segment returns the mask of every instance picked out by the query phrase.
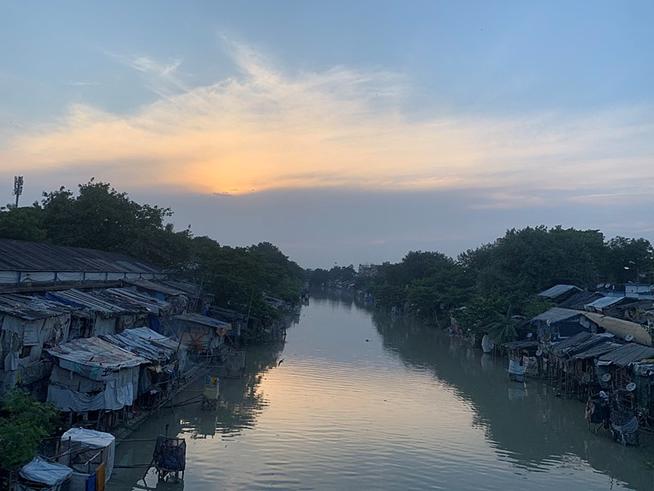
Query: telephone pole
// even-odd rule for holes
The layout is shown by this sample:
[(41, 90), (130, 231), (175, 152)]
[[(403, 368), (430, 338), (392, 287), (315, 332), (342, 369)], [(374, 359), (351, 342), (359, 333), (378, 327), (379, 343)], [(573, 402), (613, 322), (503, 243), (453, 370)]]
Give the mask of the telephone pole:
[(19, 200), (20, 197), (23, 191), (23, 185), (24, 181), (23, 176), (15, 176), (14, 179), (14, 189), (13, 193), (15, 196), (15, 207), (18, 208)]

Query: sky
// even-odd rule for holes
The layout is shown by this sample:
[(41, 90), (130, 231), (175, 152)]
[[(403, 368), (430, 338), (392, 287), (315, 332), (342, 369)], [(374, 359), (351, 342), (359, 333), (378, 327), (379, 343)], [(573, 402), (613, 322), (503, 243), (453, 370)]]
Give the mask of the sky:
[(38, 199), (42, 191), (74, 186), (93, 178), (109, 182), (135, 199), (173, 208), (175, 225), (235, 246), (270, 240), (303, 266), (320, 267), (399, 260), (408, 250), (438, 250), (453, 255), (502, 235), (508, 228), (542, 224), (600, 229), (608, 236), (654, 237), (654, 2), (394, 1), (329, 1), (41, 2), (0, 0), (0, 202), (10, 202), (14, 174), (25, 175), (24, 205)]

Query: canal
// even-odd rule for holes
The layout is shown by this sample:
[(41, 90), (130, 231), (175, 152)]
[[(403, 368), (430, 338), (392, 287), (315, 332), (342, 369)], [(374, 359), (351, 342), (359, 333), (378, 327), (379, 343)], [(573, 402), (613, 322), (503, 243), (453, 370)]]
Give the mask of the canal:
[[(249, 350), (246, 377), (222, 382), (223, 404), (215, 411), (201, 411), (197, 404), (162, 411), (160, 415), (147, 421), (129, 438), (140, 439), (153, 438), (167, 427), (187, 440), (187, 470), (183, 485), (158, 485), (152, 473), (143, 478), (143, 469), (116, 469), (109, 490), (156, 489), (194, 490), (271, 489), (536, 489), (654, 489), (652, 445), (646, 438), (639, 449), (620, 447), (605, 435), (589, 433), (584, 421), (582, 403), (556, 398), (548, 386), (531, 381), (525, 386), (507, 381), (504, 361), (493, 359), (430, 327), (362, 310), (350, 301), (314, 297), (302, 310), (299, 321), (289, 329), (286, 343)], [(116, 465), (124, 466), (150, 462), (153, 444), (125, 442), (117, 450)], [(189, 399), (199, 387), (191, 387), (179, 400)]]

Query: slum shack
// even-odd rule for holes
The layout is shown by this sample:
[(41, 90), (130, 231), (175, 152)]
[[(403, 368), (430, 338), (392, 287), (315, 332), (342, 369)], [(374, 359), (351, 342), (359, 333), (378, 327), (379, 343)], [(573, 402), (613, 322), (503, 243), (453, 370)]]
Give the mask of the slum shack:
[(169, 328), (172, 334), (179, 339), (190, 355), (203, 357), (212, 356), (219, 353), (221, 346), (223, 346), (225, 337), (231, 329), (231, 324), (196, 313), (185, 313), (174, 316), (171, 320)]
[[(68, 339), (71, 320), (71, 314), (66, 306), (37, 297), (12, 294), (0, 295), (0, 359), (4, 362), (0, 366), (0, 394), (16, 386), (29, 387), (46, 378), (52, 365), (42, 359), (42, 351)], [(30, 387), (36, 390), (39, 387)]]
[(49, 383), (47, 400), (59, 410), (70, 414), (70, 421), (74, 421), (77, 416), (81, 416), (83, 421), (94, 420), (98, 426), (111, 427), (116, 423), (121, 414), (117, 413), (127, 407), (132, 406), (138, 395), (139, 379), (139, 366), (149, 363), (147, 360), (98, 337), (77, 339), (54, 347), (47, 350), (54, 360), (54, 364)]
[[(617, 348), (598, 357), (596, 365), (597, 375), (602, 389), (613, 391), (625, 391), (634, 380), (632, 373), (630, 369), (630, 365), (647, 359), (654, 358), (654, 348), (635, 343), (626, 343)], [(626, 390), (631, 394), (624, 394), (630, 400), (635, 403), (635, 394), (631, 391)]]
[[(128, 311), (134, 312), (135, 317), (132, 326), (147, 326), (160, 333), (162, 320), (169, 318), (173, 312), (173, 308), (171, 304), (165, 301), (137, 291), (131, 288), (108, 288), (95, 293), (109, 302), (120, 306)], [(131, 327), (123, 324), (122, 328), (127, 328)]]
[(632, 369), (635, 397), (637, 401), (641, 416), (641, 420), (645, 426), (651, 429), (654, 425), (654, 359), (646, 359), (632, 364)]
[(181, 373), (186, 369), (186, 349), (177, 341), (164, 336), (146, 327), (140, 327), (129, 329), (117, 334), (100, 336), (103, 340), (122, 348), (148, 361), (148, 363), (140, 366), (138, 393), (139, 404), (146, 407), (152, 407), (169, 396), (172, 392), (176, 381)]
[(73, 470), (69, 486), (69, 491), (85, 491), (99, 489), (104, 489), (105, 485), (110, 479), (113, 472), (115, 457), (115, 437), (109, 433), (82, 428), (71, 428), (60, 437), (60, 447), (57, 453), (59, 462), (69, 467)]
[(103, 334), (111, 334), (134, 325), (136, 318), (136, 312), (108, 301), (99, 295), (84, 291), (73, 289), (57, 291), (50, 291), (46, 293), (46, 298), (71, 306), (74, 310), (72, 311), (71, 338), (76, 338), (96, 336)]
[(583, 400), (588, 396), (589, 391), (593, 390), (593, 383), (595, 379), (594, 358), (609, 351), (620, 345), (613, 343), (614, 336), (608, 333), (596, 334), (583, 331), (571, 337), (549, 346), (547, 350), (548, 360), (548, 379), (557, 386), (562, 393), (568, 396), (576, 396)]
[(162, 301), (169, 303), (173, 314), (178, 314), (188, 311), (190, 304), (189, 299), (186, 292), (182, 290), (156, 281), (142, 280), (127, 280), (126, 283), (133, 286), (137, 291), (144, 293)]
[(582, 331), (589, 330), (580, 322), (584, 313), (580, 311), (558, 307), (554, 307), (533, 318), (530, 322), (537, 332), (538, 340), (543, 343), (555, 342), (560, 339), (572, 336)]

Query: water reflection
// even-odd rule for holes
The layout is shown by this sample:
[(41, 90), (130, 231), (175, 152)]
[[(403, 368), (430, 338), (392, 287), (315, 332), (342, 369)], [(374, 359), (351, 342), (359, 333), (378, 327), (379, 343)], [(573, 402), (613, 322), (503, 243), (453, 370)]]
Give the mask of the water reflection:
[[(245, 377), (222, 381), (222, 402), (215, 411), (202, 411), (197, 404), (169, 409), (144, 423), (131, 438), (150, 439), (165, 431), (187, 438), (188, 465), (184, 484), (172, 489), (357, 489), (544, 489), (653, 489), (652, 473), (645, 464), (652, 446), (638, 449), (622, 448), (605, 437), (588, 433), (583, 418), (583, 405), (554, 397), (546, 385), (530, 382), (526, 385), (507, 382), (504, 361), (480, 353), (461, 341), (422, 324), (364, 310), (351, 296), (324, 298), (314, 295), (296, 327), (290, 328), (286, 344), (267, 345), (248, 352)], [(145, 485), (162, 489), (152, 474), (142, 480), (143, 469), (117, 469), (110, 490), (140, 489)], [(121, 444), (116, 455), (118, 466), (150, 462), (152, 445), (142, 442)], [(202, 388), (200, 383), (178, 397), (178, 403), (194, 396)]]
[(247, 353), (245, 374), (241, 377), (221, 380), (221, 402), (215, 410), (203, 410), (198, 403), (192, 400), (203, 390), (201, 377), (173, 401), (172, 407), (162, 409), (159, 413), (148, 419), (123, 443), (119, 447), (116, 458), (117, 472), (111, 482), (111, 489), (145, 489), (149, 488), (177, 490), (184, 489), (184, 483), (158, 483), (153, 471), (144, 476), (144, 469), (139, 467), (150, 462), (154, 445), (147, 440), (155, 438), (158, 434), (178, 435), (191, 440), (215, 439), (217, 435), (223, 439), (235, 438), (245, 430), (255, 427), (258, 417), (268, 404), (260, 386), (265, 373), (278, 365), (285, 342), (278, 342), (251, 349)]
[(469, 344), (414, 321), (394, 317), (375, 311), (373, 321), (383, 340), (384, 347), (404, 362), (419, 368), (429, 367), (438, 379), (449, 385), (475, 412), (474, 424), (484, 429), (488, 440), (495, 446), (501, 458), (508, 460), (518, 467), (533, 471), (540, 471), (551, 468), (555, 464), (562, 463), (568, 468), (580, 461), (586, 461), (595, 469), (637, 489), (654, 489), (654, 476), (648, 461), (652, 446), (652, 439), (645, 439), (641, 448), (621, 447), (604, 435), (595, 435), (588, 430), (583, 415), (584, 406), (578, 402), (557, 398), (548, 385), (534, 381), (523, 384), (507, 381), (505, 361), (469, 348)]

